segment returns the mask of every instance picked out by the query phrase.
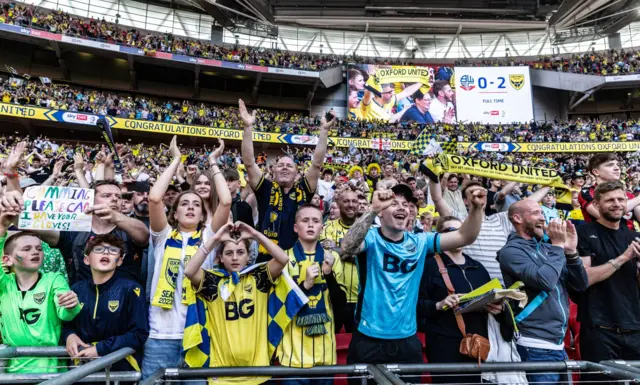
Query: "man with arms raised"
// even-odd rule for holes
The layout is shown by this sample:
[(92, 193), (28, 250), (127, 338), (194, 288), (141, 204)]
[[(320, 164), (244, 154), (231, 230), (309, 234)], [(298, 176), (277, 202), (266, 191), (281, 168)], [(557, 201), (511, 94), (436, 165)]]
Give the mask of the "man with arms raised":
[[(293, 231), (295, 219), (295, 214), (299, 206), (310, 202), (317, 187), (321, 169), (327, 149), (328, 133), (329, 129), (335, 120), (335, 116), (329, 121), (323, 116), (321, 122), (320, 133), (310, 168), (300, 180), (296, 182), (297, 172), (296, 165), (293, 159), (287, 156), (281, 157), (274, 166), (275, 181), (268, 180), (256, 163), (254, 153), (254, 146), (252, 136), (252, 128), (255, 121), (255, 109), (251, 115), (241, 99), (239, 105), (240, 115), (244, 125), (244, 129), (242, 145), (242, 156), (249, 178), (249, 183), (256, 196), (258, 204), (259, 217), (257, 229), (284, 250), (292, 248), (297, 238), (297, 234)], [(256, 262), (264, 262), (271, 258), (262, 246)]]
[[(416, 310), (419, 287), (425, 259), (427, 254), (459, 248), (473, 243), (479, 232), (486, 202), (486, 190), (479, 186), (473, 186), (469, 192), (470, 213), (458, 231), (445, 234), (431, 233), (416, 234), (405, 231), (412, 191), (407, 185), (398, 185), (389, 190), (381, 190), (374, 193), (371, 210), (356, 221), (343, 241), (341, 258), (357, 255), (360, 283), (360, 288), (355, 318), (357, 326), (349, 348), (348, 363), (422, 363), (422, 347), (417, 337)], [(375, 217), (380, 217), (381, 228), (371, 228)]]

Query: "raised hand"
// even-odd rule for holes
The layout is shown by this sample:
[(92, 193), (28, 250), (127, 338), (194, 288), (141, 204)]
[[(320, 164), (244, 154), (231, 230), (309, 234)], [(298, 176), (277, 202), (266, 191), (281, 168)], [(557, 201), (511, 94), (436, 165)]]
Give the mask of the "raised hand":
[(65, 161), (63, 158), (59, 158), (55, 163), (52, 172), (52, 176), (55, 178), (57, 178), (61, 176), (62, 174), (62, 169), (65, 163)]
[(239, 221), (238, 221), (234, 223), (235, 231), (239, 233), (240, 235), (240, 240), (251, 240), (255, 238), (255, 236), (256, 230), (250, 226), (243, 222)]
[(0, 211), (5, 212), (5, 211), (10, 212), (17, 212), (19, 213), (22, 209), (24, 203), (22, 194), (17, 191), (11, 191), (6, 193), (0, 197)]
[(22, 141), (15, 146), (7, 158), (5, 162), (6, 168), (9, 170), (17, 170), (18, 166), (19, 166), (23, 159), (23, 155), (25, 151), (27, 146), (26, 142)]
[(225, 144), (223, 139), (219, 139), (219, 146), (213, 150), (210, 154), (208, 159), (209, 161), (210, 167), (216, 165), (217, 165), (217, 160), (221, 157), (225, 147)]
[(85, 164), (83, 155), (80, 153), (75, 153), (73, 157), (74, 161), (74, 170), (80, 172), (84, 171)]
[(327, 121), (325, 112), (322, 114), (321, 121), (320, 129), (323, 130), (327, 130), (335, 123), (336, 119), (335, 112), (332, 110), (328, 112), (332, 116), (331, 120)]
[(573, 254), (577, 251), (578, 237), (575, 225), (568, 220), (566, 222), (566, 237), (565, 244), (564, 249), (565, 247), (565, 253)]
[(179, 159), (183, 158), (179, 148), (177, 144), (177, 136), (173, 135), (175, 136), (172, 139), (169, 147), (169, 151), (171, 155), (173, 160)]
[(374, 192), (371, 208), (373, 213), (377, 214), (389, 207), (393, 204), (394, 194), (392, 190), (379, 190)]
[(249, 113), (243, 100), (239, 98), (239, 108), (240, 116), (242, 120), (244, 123), (245, 128), (247, 128), (251, 127), (255, 123), (256, 117), (256, 110), (255, 110), (251, 113)]
[(547, 235), (551, 241), (552, 245), (559, 246), (564, 248), (566, 244), (567, 232), (567, 226), (566, 222), (559, 219), (553, 219), (549, 224), (546, 229)]
[(472, 190), (467, 192), (470, 196), (469, 202), (470, 202), (472, 209), (480, 210), (484, 210), (484, 208), (487, 202), (487, 190), (479, 186), (474, 186), (469, 189)]
[(113, 209), (106, 204), (98, 204), (90, 207), (86, 210), (86, 214), (92, 214), (109, 223), (114, 223), (118, 220), (120, 213), (118, 210)]

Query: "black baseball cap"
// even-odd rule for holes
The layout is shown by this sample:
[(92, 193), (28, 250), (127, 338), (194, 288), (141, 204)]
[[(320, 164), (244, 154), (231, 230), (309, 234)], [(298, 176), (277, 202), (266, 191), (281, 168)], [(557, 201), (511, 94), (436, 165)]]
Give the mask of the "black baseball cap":
[(571, 176), (572, 181), (573, 180), (579, 178), (584, 178), (584, 176), (583, 172), (579, 171), (575, 171)]
[(145, 181), (146, 182), (134, 182), (127, 185), (127, 190), (131, 192), (146, 193), (144, 192), (149, 193), (150, 191), (150, 187), (149, 183)]
[(413, 192), (410, 187), (404, 184), (398, 184), (391, 188), (391, 189), (395, 195), (400, 195), (404, 197), (409, 202), (417, 202), (413, 195)]

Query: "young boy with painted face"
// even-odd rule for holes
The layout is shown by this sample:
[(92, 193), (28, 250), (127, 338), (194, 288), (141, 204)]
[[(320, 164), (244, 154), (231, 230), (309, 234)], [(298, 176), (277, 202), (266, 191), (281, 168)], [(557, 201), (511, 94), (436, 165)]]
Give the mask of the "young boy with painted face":
[[(61, 273), (39, 273), (44, 257), (41, 240), (36, 234), (27, 231), (23, 231), (12, 235), (7, 240), (4, 247), (3, 263), (12, 271), (9, 275), (0, 268), (0, 330), (3, 342), (10, 346), (58, 346), (63, 321), (71, 321), (81, 310), (76, 293), (69, 290), (69, 286)], [(14, 358), (9, 361), (7, 372), (14, 373), (47, 373), (58, 372), (59, 363), (57, 358)], [(4, 212), (2, 216), (19, 214)]]
[(111, 234), (101, 234), (90, 240), (85, 249), (84, 263), (90, 267), (91, 277), (76, 283), (71, 287), (77, 294), (82, 309), (76, 318), (64, 324), (62, 339), (70, 356), (88, 359), (106, 355), (123, 348), (130, 347), (136, 351), (133, 355), (112, 365), (112, 370), (125, 371), (140, 371), (143, 347), (149, 333), (148, 314), (144, 290), (139, 283), (120, 274), (116, 274), (116, 270), (123, 262), (124, 241)]

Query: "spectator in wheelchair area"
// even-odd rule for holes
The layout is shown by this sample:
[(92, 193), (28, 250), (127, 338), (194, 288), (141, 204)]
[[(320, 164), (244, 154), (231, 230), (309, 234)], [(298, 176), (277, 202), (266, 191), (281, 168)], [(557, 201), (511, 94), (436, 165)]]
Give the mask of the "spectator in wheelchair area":
[(149, 333), (148, 314), (144, 290), (138, 282), (116, 273), (116, 268), (122, 264), (124, 245), (122, 240), (111, 234), (101, 234), (90, 240), (85, 250), (84, 263), (90, 267), (92, 277), (75, 283), (72, 288), (77, 293), (81, 308), (80, 315), (63, 325), (62, 340), (70, 356), (88, 359), (104, 356), (123, 348), (131, 348), (136, 351), (133, 355), (113, 364), (112, 370), (125, 371), (140, 371), (143, 354), (142, 350)]

